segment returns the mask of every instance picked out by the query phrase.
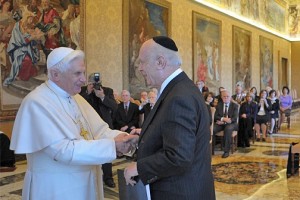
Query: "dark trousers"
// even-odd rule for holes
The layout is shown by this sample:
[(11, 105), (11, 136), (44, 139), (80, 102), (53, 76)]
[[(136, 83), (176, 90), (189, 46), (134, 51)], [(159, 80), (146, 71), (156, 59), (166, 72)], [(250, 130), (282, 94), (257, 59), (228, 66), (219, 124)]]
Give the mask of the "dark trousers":
[[(214, 133), (214, 139), (216, 134), (217, 133), (224, 130), (224, 152), (228, 152), (230, 151), (230, 147), (232, 142), (232, 132), (235, 130), (237, 130), (237, 124), (235, 123), (230, 124), (220, 125), (214, 124), (213, 135)], [(222, 143), (221, 145), (223, 145)]]
[(4, 134), (0, 134), (0, 166), (7, 167), (14, 167), (15, 165), (15, 158), (14, 151), (13, 151), (9, 149), (10, 143), (10, 141), (8, 137)]
[(109, 179), (113, 179), (112, 172), (112, 163), (106, 163), (102, 165), (103, 175), (103, 180), (105, 181)]
[(240, 118), (239, 123), (238, 140), (238, 146), (242, 147), (245, 146), (249, 146), (249, 137), (252, 137), (253, 135), (253, 129), (254, 123), (252, 119), (253, 118)]
[[(288, 178), (293, 174), (297, 173), (299, 169), (299, 153), (295, 153), (294, 158), (294, 167), (292, 165), (292, 155), (291, 150), (292, 152), (292, 146), (296, 145), (297, 144), (299, 143), (291, 143), (289, 149), (288, 160), (287, 165), (287, 169), (286, 173)], [(293, 170), (294, 169), (294, 172)]]

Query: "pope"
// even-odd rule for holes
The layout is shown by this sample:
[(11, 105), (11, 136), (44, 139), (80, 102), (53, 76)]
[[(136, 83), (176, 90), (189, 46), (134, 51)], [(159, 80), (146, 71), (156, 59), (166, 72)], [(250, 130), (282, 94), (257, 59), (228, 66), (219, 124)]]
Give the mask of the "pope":
[(81, 50), (74, 50), (70, 48), (60, 47), (53, 50), (49, 55), (47, 60), (48, 80), (39, 86), (27, 95), (22, 102), (16, 117), (13, 129), (10, 148), (18, 154), (26, 154), (27, 158), (27, 167), (22, 194), (22, 200), (99, 200), (104, 199), (101, 164), (111, 162), (116, 158), (117, 154), (122, 154), (127, 153), (138, 140), (138, 136), (134, 136), (115, 130), (111, 130), (108, 125), (104, 122), (86, 100), (78, 94), (86, 81), (85, 73), (84, 54)]

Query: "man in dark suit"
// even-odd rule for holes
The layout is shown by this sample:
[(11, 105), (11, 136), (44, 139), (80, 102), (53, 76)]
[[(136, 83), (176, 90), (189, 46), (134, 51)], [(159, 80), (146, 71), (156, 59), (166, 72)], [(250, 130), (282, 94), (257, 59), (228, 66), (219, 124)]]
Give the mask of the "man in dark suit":
[(199, 89), (201, 93), (208, 92), (209, 92), (209, 90), (207, 86), (205, 86), (205, 82), (202, 80), (198, 80), (197, 82), (196, 80), (196, 85)]
[(237, 104), (241, 105), (245, 99), (244, 98), (243, 93), (242, 95), (243, 90), (242, 92), (242, 86), (238, 85), (237, 84), (235, 91), (237, 92), (233, 95), (232, 96), (232, 101)]
[(225, 90), (224, 89), (221, 93), (222, 102), (219, 102), (216, 108), (216, 111), (214, 116), (214, 120), (215, 124), (213, 129), (214, 139), (215, 140), (215, 134), (223, 130), (224, 130), (224, 140), (225, 144), (224, 149), (224, 153), (221, 158), (226, 158), (229, 156), (229, 152), (232, 138), (232, 133), (234, 130), (238, 130), (237, 120), (238, 118), (238, 106), (235, 102), (231, 102), (231, 96), (229, 91)]
[[(82, 97), (86, 99), (89, 103), (106, 123), (109, 125), (109, 128), (113, 129), (113, 115), (117, 108), (117, 104), (114, 98), (113, 91), (111, 88), (100, 86), (102, 87), (99, 87), (100, 85), (96, 88), (94, 86), (95, 83), (100, 84), (100, 80), (96, 81), (95, 80), (95, 73), (93, 73), (89, 76), (88, 81), (88, 85), (83, 87), (82, 88), (80, 94)], [(114, 188), (116, 186), (115, 185), (112, 174), (112, 163), (106, 163), (102, 165), (103, 173), (103, 179), (105, 184), (110, 187)]]
[(144, 105), (142, 103), (139, 107), (140, 111), (140, 114), (144, 114), (143, 118), (143, 122), (142, 120), (141, 124), (145, 121), (148, 116), (150, 112), (153, 108), (157, 99), (157, 95), (152, 91), (151, 90), (148, 94), (148, 100), (149, 102)]
[(129, 101), (131, 97), (129, 91), (125, 90), (123, 90), (121, 94), (121, 97), (123, 102), (119, 104), (116, 112), (115, 119), (115, 128), (122, 131), (130, 133), (132, 130), (133, 129), (138, 128), (139, 118), (139, 109), (137, 105)]
[(139, 56), (140, 62), (139, 68), (146, 81), (148, 86), (158, 88), (160, 95), (154, 107), (145, 121), (143, 125), (138, 147), (137, 161), (130, 164), (125, 170), (125, 178), (127, 183), (132, 184), (136, 182), (130, 178), (138, 175), (142, 182), (148, 187), (150, 186), (150, 194), (152, 200), (162, 199), (167, 200), (179, 199), (182, 200), (198, 200), (200, 199), (211, 200), (215, 199), (214, 181), (211, 169), (211, 154), (209, 142), (210, 138), (209, 115), (201, 93), (195, 85), (181, 69), (181, 59), (176, 45), (172, 39), (164, 36), (158, 36), (145, 42), (141, 47)]

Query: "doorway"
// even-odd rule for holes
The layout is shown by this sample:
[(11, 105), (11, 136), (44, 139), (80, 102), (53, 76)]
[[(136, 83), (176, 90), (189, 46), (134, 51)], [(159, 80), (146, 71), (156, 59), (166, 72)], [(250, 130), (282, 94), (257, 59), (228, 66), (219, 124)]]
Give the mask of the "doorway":
[(280, 79), (279, 84), (279, 88), (278, 88), (281, 92), (282, 87), (284, 86), (288, 86), (288, 59), (286, 58), (281, 58), (281, 70), (280, 70), (281, 72), (279, 76), (280, 76), (279, 81)]

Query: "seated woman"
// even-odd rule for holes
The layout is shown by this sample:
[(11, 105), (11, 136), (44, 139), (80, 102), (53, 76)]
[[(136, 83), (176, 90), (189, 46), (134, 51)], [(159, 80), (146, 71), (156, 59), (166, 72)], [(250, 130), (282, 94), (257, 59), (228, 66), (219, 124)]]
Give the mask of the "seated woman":
[(239, 112), (239, 122), (238, 141), (238, 147), (250, 147), (249, 138), (253, 136), (253, 128), (256, 116), (257, 110), (257, 105), (254, 101), (254, 94), (253, 94), (249, 92), (246, 95), (246, 99), (241, 105)]
[[(285, 117), (289, 117), (291, 112), (292, 104), (292, 97), (289, 95), (290, 91), (288, 87), (286, 86), (284, 86), (282, 90), (282, 96), (281, 94), (279, 98), (280, 106), (280, 119), (279, 130), (283, 122), (285, 118)], [(288, 127), (289, 129), (289, 125), (288, 123)]]
[(257, 90), (256, 87), (252, 87), (250, 90), (251, 93), (254, 94), (254, 97), (253, 102), (254, 100), (257, 104), (260, 98), (257, 94)]
[(257, 139), (255, 140), (260, 141), (260, 129), (262, 132), (262, 141), (265, 142), (267, 127), (267, 122), (268, 122), (270, 118), (270, 114), (269, 112), (271, 108), (271, 103), (269, 99), (267, 99), (267, 91), (265, 90), (261, 90), (260, 95), (260, 100), (259, 100), (257, 105), (258, 105), (256, 117), (255, 128)]
[(270, 117), (271, 124), (270, 127), (269, 133), (272, 134), (273, 132), (276, 120), (279, 116), (278, 112), (279, 110), (279, 101), (277, 97), (276, 98), (276, 93), (278, 93), (274, 90), (271, 90), (269, 93), (269, 98), (271, 102)]
[(205, 102), (207, 106), (208, 112), (209, 110), (210, 122), (210, 126), (212, 123), (212, 117), (211, 108), (213, 104), (214, 96), (215, 95), (211, 92), (204, 92), (203, 94)]

